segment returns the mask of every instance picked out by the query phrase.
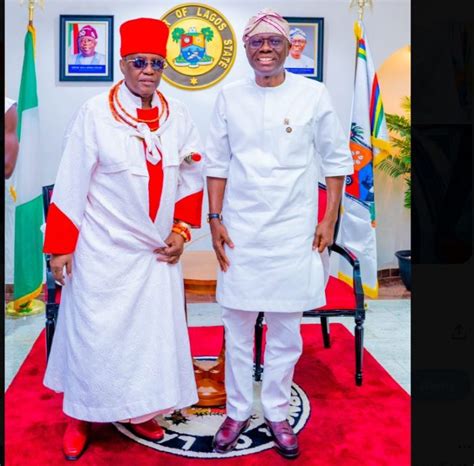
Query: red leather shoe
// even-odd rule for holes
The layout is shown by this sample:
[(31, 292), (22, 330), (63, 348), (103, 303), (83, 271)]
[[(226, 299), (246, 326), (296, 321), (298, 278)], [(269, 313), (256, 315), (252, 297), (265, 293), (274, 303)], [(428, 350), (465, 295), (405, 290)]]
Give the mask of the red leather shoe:
[(279, 453), (284, 457), (290, 459), (296, 458), (300, 454), (297, 437), (287, 420), (274, 422), (265, 419), (266, 424), (275, 443), (275, 447), (278, 453)]
[(138, 424), (133, 424), (131, 422), (128, 426), (132, 432), (141, 437), (147, 440), (154, 441), (158, 441), (164, 438), (164, 430), (154, 418), (145, 422)]
[(63, 450), (66, 460), (77, 460), (86, 449), (89, 439), (91, 423), (84, 421), (70, 418), (63, 439)]
[(228, 452), (234, 449), (239, 437), (248, 427), (250, 423), (250, 418), (244, 421), (237, 421), (227, 416), (226, 418), (215, 435), (212, 446), (215, 452), (222, 453)]

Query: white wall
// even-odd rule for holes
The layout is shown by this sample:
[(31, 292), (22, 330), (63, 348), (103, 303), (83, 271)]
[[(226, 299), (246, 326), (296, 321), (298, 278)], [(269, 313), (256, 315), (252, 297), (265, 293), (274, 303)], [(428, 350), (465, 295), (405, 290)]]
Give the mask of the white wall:
[[(111, 83), (100, 83), (58, 82), (59, 14), (114, 14), (115, 43), (114, 48), (115, 61), (114, 76), (115, 82), (121, 78), (118, 65), (119, 53), (119, 25), (125, 20), (140, 16), (159, 17), (179, 2), (147, 0), (81, 0), (47, 0), (44, 11), (37, 7), (34, 21), (37, 33), (37, 73), (42, 143), (40, 156), (44, 162), (40, 175), (43, 185), (53, 183), (61, 154), (62, 136), (66, 126), (74, 111), (88, 98), (106, 90)], [(353, 23), (357, 16), (356, 9), (349, 9), (349, 0), (332, 0), (328, 1), (306, 0), (264, 2), (260, 0), (217, 0), (205, 3), (216, 8), (227, 17), (233, 27), (239, 41), (246, 21), (261, 8), (270, 6), (285, 16), (324, 17), (324, 74), (323, 79), (329, 90), (344, 127), (348, 132), (352, 92), (354, 65), (354, 44)], [(364, 21), (376, 69), (394, 51), (410, 43), (410, 5), (408, 0), (390, 1), (377, 0), (372, 9), (366, 8)], [(7, 0), (5, 11), (5, 49), (6, 95), (18, 99), (23, 51), (23, 41), (27, 23), (27, 7), (19, 5), (18, 0)], [(221, 82), (210, 88), (199, 91), (187, 91), (176, 88), (163, 81), (160, 87), (164, 94), (183, 100), (189, 107), (204, 140), (214, 100), (221, 86), (250, 73), (243, 48), (239, 47), (233, 69)], [(206, 249), (210, 247), (206, 224), (202, 230), (194, 232), (194, 237), (207, 236), (189, 248)], [(405, 236), (407, 249), (409, 244), (407, 224), (397, 226), (399, 238)], [(378, 239), (379, 251), (384, 251), (384, 237)], [(385, 256), (391, 257), (394, 251), (389, 251)], [(382, 261), (387, 267), (387, 257)]]

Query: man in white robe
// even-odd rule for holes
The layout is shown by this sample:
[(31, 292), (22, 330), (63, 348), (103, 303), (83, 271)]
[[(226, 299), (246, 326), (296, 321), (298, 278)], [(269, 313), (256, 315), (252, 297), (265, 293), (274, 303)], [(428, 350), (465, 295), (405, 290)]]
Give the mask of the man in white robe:
[(4, 214), (5, 236), (5, 283), (9, 284), (13, 283), (14, 271), (13, 273), (14, 251), (14, 234), (15, 212), (15, 202), (12, 196), (11, 192), (13, 177), (19, 150), (19, 142), (17, 134), (18, 114), (16, 101), (5, 96), (4, 142), (5, 156), (4, 160), (5, 178), (5, 194), (5, 210)]
[[(285, 72), (284, 64), (289, 51), (289, 24), (278, 14), (267, 8), (248, 21), (243, 38), (248, 61), (255, 76), (224, 86), (217, 98), (206, 147), (206, 172), (210, 211), (208, 215), (214, 247), (220, 267), (217, 284), (217, 300), (222, 307), (226, 344), (226, 369), (227, 417), (214, 438), (214, 451), (225, 453), (234, 448), (241, 433), (247, 428), (252, 411), (254, 326), (259, 310), (264, 312), (268, 331), (265, 351), (261, 401), (266, 422), (278, 452), (290, 459), (300, 454), (297, 439), (287, 420), (293, 371), (302, 351), (300, 328), (303, 311), (325, 305), (325, 286), (327, 278), (328, 246), (332, 243), (345, 176), (353, 172), (353, 163), (346, 137), (333, 107), (326, 87), (321, 83)], [(325, 177), (328, 195), (327, 209), (323, 220), (317, 225), (317, 188), (319, 176)]]
[(203, 189), (199, 136), (188, 111), (181, 102), (165, 98), (157, 89), (162, 75), (169, 29), (163, 21), (141, 17), (121, 24), (120, 68), (125, 78), (108, 91), (90, 99), (79, 109), (66, 134), (65, 145), (54, 188), (46, 226), (44, 252), (52, 254), (51, 269), (56, 280), (63, 284), (58, 320), (44, 381), (46, 386), (64, 394), (63, 409), (69, 420), (62, 445), (66, 459), (75, 460), (82, 454), (88, 442), (91, 422), (130, 422), (130, 429), (136, 434), (152, 441), (160, 440), (165, 434), (155, 415), (192, 405), (198, 400), (184, 311), (184, 297), (182, 273), (178, 260), (183, 251), (183, 243), (190, 240), (189, 228), (200, 226)]
[(5, 106), (4, 129), (5, 166), (5, 179), (9, 179), (12, 175), (15, 168), (19, 149), (19, 145), (17, 133), (17, 107), (16, 102), (12, 99), (5, 97)]
[(80, 65), (105, 65), (105, 55), (96, 51), (98, 36), (96, 29), (90, 25), (84, 25), (78, 33), (78, 43), (79, 53), (72, 55), (69, 59), (69, 64)]
[(290, 70), (295, 69), (305, 69), (307, 73), (314, 73), (315, 64), (313, 59), (307, 56), (303, 53), (307, 43), (306, 33), (299, 28), (292, 28), (290, 31), (290, 52), (285, 62), (285, 68)]

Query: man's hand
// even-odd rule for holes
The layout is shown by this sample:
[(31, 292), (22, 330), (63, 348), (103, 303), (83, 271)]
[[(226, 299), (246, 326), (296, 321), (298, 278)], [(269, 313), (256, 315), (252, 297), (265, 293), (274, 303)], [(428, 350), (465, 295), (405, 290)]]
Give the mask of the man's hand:
[(327, 189), (327, 202), (325, 214), (321, 222), (317, 225), (312, 246), (313, 250), (318, 250), (321, 254), (325, 249), (325, 248), (332, 245), (334, 240), (335, 227), (339, 214), (345, 176), (341, 175), (339, 176), (325, 177)]
[(176, 264), (179, 260), (184, 250), (184, 245), (185, 239), (179, 234), (172, 231), (165, 240), (166, 245), (168, 246), (155, 249), (154, 252), (159, 255), (157, 258), (158, 261), (166, 262), (169, 264)]
[(66, 267), (66, 272), (69, 277), (72, 273), (72, 260), (73, 254), (58, 254), (60, 255), (52, 254), (50, 261), (50, 265), (51, 271), (55, 280), (64, 286), (65, 282), (64, 271), (64, 267)]
[(212, 238), (212, 244), (218, 260), (221, 270), (225, 272), (230, 267), (230, 262), (224, 251), (224, 244), (227, 244), (230, 248), (234, 248), (234, 245), (228, 234), (227, 230), (223, 224), (217, 219), (212, 219), (210, 222), (210, 226)]
[(325, 248), (333, 244), (335, 228), (335, 222), (323, 219), (317, 226), (316, 229), (312, 246), (313, 251), (317, 249), (321, 254), (325, 249)]

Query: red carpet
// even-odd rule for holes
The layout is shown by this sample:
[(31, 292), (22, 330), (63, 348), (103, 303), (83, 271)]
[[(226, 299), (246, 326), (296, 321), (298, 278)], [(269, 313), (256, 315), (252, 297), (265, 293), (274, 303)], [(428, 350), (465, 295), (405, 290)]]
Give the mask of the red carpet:
[[(308, 396), (311, 407), (310, 419), (299, 434), (302, 455), (294, 463), (319, 466), (408, 466), (410, 462), (410, 397), (367, 351), (364, 356), (364, 385), (356, 388), (354, 381), (354, 338), (341, 324), (331, 324), (332, 349), (323, 349), (320, 325), (303, 325), (304, 352), (296, 368), (295, 381)], [(53, 393), (42, 386), (45, 358), (44, 334), (41, 334), (5, 395), (6, 465), (47, 465), (74, 464), (63, 459), (61, 447), (65, 421), (61, 408), (62, 396)], [(82, 465), (112, 465), (117, 466), (144, 465), (209, 465), (216, 460), (187, 458), (157, 451), (137, 443), (122, 435), (111, 424), (93, 424), (93, 441), (84, 455), (76, 463)], [(222, 340), (222, 327), (190, 328), (193, 355), (217, 354)], [(219, 460), (219, 465), (252, 466), (271, 464), (275, 466), (290, 464), (272, 449), (255, 454)]]

